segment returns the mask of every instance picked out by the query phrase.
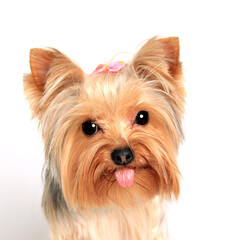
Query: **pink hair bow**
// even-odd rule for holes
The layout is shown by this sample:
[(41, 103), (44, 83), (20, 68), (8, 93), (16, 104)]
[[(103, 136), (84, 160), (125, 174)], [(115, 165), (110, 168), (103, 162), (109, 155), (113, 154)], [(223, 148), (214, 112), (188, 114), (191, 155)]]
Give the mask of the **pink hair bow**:
[(118, 62), (114, 62), (110, 64), (105, 64), (107, 65), (102, 64), (98, 65), (98, 66), (94, 71), (92, 74), (103, 73), (105, 72), (116, 73), (122, 69), (125, 65), (125, 62), (121, 61), (116, 61)]

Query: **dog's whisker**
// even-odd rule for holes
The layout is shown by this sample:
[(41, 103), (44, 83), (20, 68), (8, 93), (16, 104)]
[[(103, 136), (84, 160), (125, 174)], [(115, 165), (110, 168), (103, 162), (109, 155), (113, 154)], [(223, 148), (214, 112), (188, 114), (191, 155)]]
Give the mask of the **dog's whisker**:
[[(105, 177), (103, 178), (109, 182), (113, 182), (111, 179), (114, 173), (115, 172), (113, 172), (109, 180), (107, 177), (107, 174), (104, 174), (101, 176)], [(114, 181), (115, 181), (115, 180), (114, 179)]]
[(112, 182), (111, 180), (111, 183), (108, 189), (107, 190), (106, 194), (108, 195), (109, 191), (112, 186), (116, 181), (117, 180), (113, 180)]
[(140, 186), (146, 190), (149, 191), (149, 189), (148, 189), (141, 184), (137, 182), (135, 183)]

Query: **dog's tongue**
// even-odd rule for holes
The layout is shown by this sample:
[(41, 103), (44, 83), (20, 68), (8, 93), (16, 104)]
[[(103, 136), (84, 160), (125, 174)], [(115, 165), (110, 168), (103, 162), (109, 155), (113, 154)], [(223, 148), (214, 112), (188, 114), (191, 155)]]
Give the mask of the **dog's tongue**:
[(132, 185), (134, 181), (134, 169), (126, 168), (122, 168), (115, 171), (115, 177), (118, 183), (121, 187), (128, 187)]

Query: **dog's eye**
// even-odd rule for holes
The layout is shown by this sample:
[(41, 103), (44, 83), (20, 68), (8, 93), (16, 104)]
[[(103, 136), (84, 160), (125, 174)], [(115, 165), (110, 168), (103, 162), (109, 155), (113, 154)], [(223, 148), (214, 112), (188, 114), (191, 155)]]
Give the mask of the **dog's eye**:
[(141, 111), (139, 112), (138, 113), (136, 117), (135, 122), (135, 123), (139, 125), (146, 125), (148, 123), (149, 119), (149, 115), (147, 111)]
[(94, 122), (90, 121), (87, 121), (83, 123), (82, 126), (82, 130), (85, 134), (89, 136), (92, 135), (96, 134), (99, 130), (98, 124), (97, 126)]

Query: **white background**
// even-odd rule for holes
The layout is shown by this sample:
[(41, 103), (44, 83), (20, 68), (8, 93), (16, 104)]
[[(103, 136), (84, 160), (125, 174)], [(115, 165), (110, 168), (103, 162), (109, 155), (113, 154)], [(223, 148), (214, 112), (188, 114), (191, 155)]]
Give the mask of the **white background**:
[(184, 126), (186, 138), (179, 155), (179, 164), (183, 176), (181, 197), (178, 202), (171, 207), (169, 219), (170, 229), (173, 240), (240, 240), (240, 196), (239, 192), (240, 178), (240, 156), (239, 152), (240, 120), (239, 109), (240, 101), (239, 92), (240, 82), (239, 71), (240, 58), (239, 7), (236, 1), (203, 1), (173, 1), (169, 0), (159, 1), (103, 1), (29, 1), (1, 1), (0, 6), (0, 166), (0, 240), (49, 240), (47, 226), (40, 208), (42, 189), (41, 171), (44, 159), (41, 137), (37, 129), (37, 121), (30, 121), (31, 115), (23, 94), (22, 74), (29, 71), (28, 60), (29, 49), (33, 47), (55, 47), (79, 63), (84, 70), (89, 73), (99, 64), (111, 59), (117, 53), (123, 51), (130, 57), (143, 41), (156, 35), (163, 36), (180, 36), (181, 56), (186, 80), (187, 102)]

